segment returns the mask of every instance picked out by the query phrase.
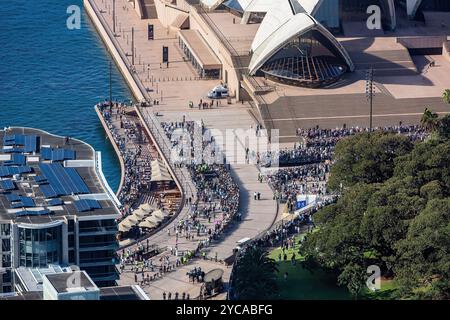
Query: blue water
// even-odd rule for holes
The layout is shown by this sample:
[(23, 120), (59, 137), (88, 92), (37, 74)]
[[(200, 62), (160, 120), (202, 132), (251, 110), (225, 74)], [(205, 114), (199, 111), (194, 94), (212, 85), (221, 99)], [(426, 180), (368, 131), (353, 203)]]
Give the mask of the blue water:
[[(118, 188), (120, 177), (120, 166), (113, 149), (109, 142), (93, 108), (96, 103), (109, 98), (109, 69), (110, 57), (83, 9), (82, 0), (14, 0), (2, 2), (0, 6), (0, 127), (9, 126), (22, 126), (35, 127), (55, 134), (74, 137), (89, 143), (97, 150), (102, 152), (104, 173), (113, 191)], [(113, 99), (129, 100), (131, 95), (119, 72), (113, 63)], [(78, 5), (81, 9), (81, 30), (67, 30), (66, 21), (69, 16), (66, 12), (69, 5)]]

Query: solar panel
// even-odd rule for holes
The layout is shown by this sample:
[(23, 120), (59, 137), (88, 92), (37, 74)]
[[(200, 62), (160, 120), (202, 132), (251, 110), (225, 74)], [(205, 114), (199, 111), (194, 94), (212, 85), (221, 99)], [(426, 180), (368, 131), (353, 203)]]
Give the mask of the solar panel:
[(41, 158), (44, 160), (51, 160), (51, 151), (52, 149), (48, 147), (42, 147), (40, 151), (41, 155)]
[(14, 194), (6, 194), (6, 198), (11, 202), (18, 201), (20, 201), (20, 197), (18, 195)]
[(53, 199), (52, 199), (48, 201), (48, 204), (52, 206), (62, 205), (63, 203), (63, 201), (61, 199), (57, 198)]
[(29, 166), (19, 166), (18, 165), (17, 170), (19, 174), (26, 173), (30, 173), (34, 170)]
[(29, 136), (25, 136), (24, 147), (24, 152), (36, 152), (37, 150), (37, 141), (38, 137), (33, 135)]
[(32, 172), (32, 168), (29, 166), (0, 166), (0, 177), (7, 177), (15, 175), (15, 174), (30, 173)]
[(41, 158), (45, 160), (57, 161), (70, 160), (76, 160), (75, 151), (73, 150), (59, 148), (56, 148), (44, 147), (46, 148), (41, 148)]
[(35, 207), (35, 204), (33, 199), (29, 197), (22, 196), (18, 197), (20, 198), (19, 202), (11, 203), (11, 207), (13, 208), (30, 207)]
[(37, 141), (38, 137), (34, 135), (5, 135), (4, 138), (4, 145), (7, 146), (18, 146), (16, 145), (24, 146), (23, 151), (24, 152), (35, 152), (37, 149)]
[(42, 209), (44, 210), (30, 211), (25, 210), (17, 212), (16, 211), (16, 216), (20, 217), (21, 216), (34, 216), (47, 215), (51, 213), (51, 211), (47, 209)]
[(26, 157), (22, 154), (12, 154), (11, 156), (11, 160), (6, 161), (5, 160), (4, 165), (10, 166), (14, 165), (17, 166), (21, 166), (26, 164)]
[(4, 189), (5, 190), (14, 190), (15, 188), (14, 182), (12, 180), (8, 179), (9, 180), (1, 180), (0, 183), (0, 188)]
[(13, 148), (3, 148), (2, 151), (4, 153), (23, 153), (24, 151), (24, 149), (23, 148), (15, 147)]
[(52, 186), (47, 184), (42, 184), (44, 185), (40, 185), (40, 189), (43, 194), (45, 198), (54, 198), (58, 196), (57, 192), (54, 190)]
[(54, 163), (50, 164), (40, 164), (39, 167), (43, 176), (45, 177), (56, 193), (58, 195), (63, 195), (80, 194), (89, 193), (89, 190), (85, 183), (78, 173), (74, 168), (65, 168), (59, 163)]
[(36, 175), (34, 179), (36, 183), (41, 184), (48, 183), (47, 179), (43, 176), (39, 175)]
[(80, 200), (74, 201), (74, 204), (78, 212), (83, 212), (90, 211), (94, 209), (101, 209), (101, 205), (100, 204), (97, 200), (87, 199), (84, 199)]

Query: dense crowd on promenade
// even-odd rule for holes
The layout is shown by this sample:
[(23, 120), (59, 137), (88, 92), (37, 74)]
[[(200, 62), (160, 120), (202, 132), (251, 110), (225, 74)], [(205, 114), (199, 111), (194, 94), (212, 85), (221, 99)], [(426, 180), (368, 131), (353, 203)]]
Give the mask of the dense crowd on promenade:
[[(143, 152), (142, 146), (147, 142), (147, 138), (138, 127), (134, 121), (130, 120), (126, 112), (129, 107), (127, 104), (114, 102), (111, 106), (109, 102), (97, 104), (97, 106), (108, 126), (115, 143), (119, 149), (125, 166), (124, 181), (120, 194), (118, 198), (122, 205), (122, 215), (125, 216), (131, 213), (132, 209), (135, 207), (141, 193), (150, 185), (151, 173), (151, 157), (148, 152)], [(113, 121), (119, 121), (120, 126), (113, 124)]]
[[(155, 257), (148, 256), (149, 249), (144, 240), (140, 242), (132, 249), (124, 250), (120, 255), (120, 269), (133, 272), (135, 277), (135, 282), (145, 285), (164, 276), (164, 274), (174, 271), (179, 267), (188, 263), (193, 257), (202, 257), (207, 260), (205, 249), (215, 240), (219, 238), (221, 233), (229, 224), (233, 220), (239, 220), (241, 215), (238, 211), (239, 201), (239, 188), (233, 179), (227, 166), (222, 164), (216, 164), (196, 163), (193, 159), (192, 162), (183, 164), (188, 171), (196, 189), (196, 194), (185, 194), (188, 208), (188, 215), (166, 230), (168, 236), (175, 238), (175, 246), (169, 247), (166, 254), (156, 253)], [(197, 134), (203, 135), (205, 129), (202, 123), (198, 125), (193, 122), (181, 122), (162, 123), (162, 127), (174, 146), (185, 141), (179, 139), (195, 140)], [(178, 246), (182, 238), (196, 243), (193, 250), (183, 250)], [(166, 292), (164, 299), (183, 299), (183, 294)], [(200, 148), (215, 148), (213, 139), (207, 139)], [(181, 137), (177, 136), (176, 130), (181, 128), (187, 129)], [(186, 275), (191, 279), (198, 279), (190, 275)], [(218, 261), (217, 252), (215, 258), (209, 257)], [(190, 299), (186, 295), (184, 299)]]
[[(202, 121), (196, 122), (184, 120), (177, 122), (162, 122), (161, 124), (167, 136), (174, 147), (179, 146), (178, 155), (180, 158), (179, 165), (185, 165), (197, 190), (197, 195), (188, 197), (189, 217), (179, 223), (177, 232), (188, 237), (192, 230), (196, 230), (198, 235), (207, 233), (207, 238), (198, 244), (200, 249), (209, 245), (211, 241), (217, 238), (220, 233), (233, 218), (238, 218), (239, 193), (239, 189), (233, 179), (226, 165), (214, 163), (213, 159), (209, 158), (195, 158), (197, 152), (203, 155), (208, 154), (215, 158), (215, 150), (217, 150), (214, 139), (205, 128)], [(213, 223), (214, 228), (207, 228), (200, 223), (198, 217), (208, 221), (208, 224)], [(185, 154), (185, 152), (190, 152), (190, 154)], [(207, 153), (205, 150), (212, 151)]]
[[(329, 195), (326, 185), (333, 162), (335, 148), (337, 143), (342, 139), (359, 133), (368, 132), (368, 129), (356, 127), (345, 127), (333, 129), (324, 129), (317, 127), (309, 129), (297, 129), (297, 135), (300, 141), (295, 144), (293, 149), (279, 150), (279, 164), (280, 168), (273, 174), (267, 176), (267, 180), (274, 191), (275, 197), (290, 204), (295, 203), (297, 194), (314, 194), (320, 197)], [(401, 134), (407, 137), (412, 141), (423, 141), (427, 136), (426, 130), (422, 127), (417, 125), (411, 126), (407, 126), (400, 124), (397, 126), (375, 128), (376, 131)], [(295, 207), (291, 205), (290, 208)]]

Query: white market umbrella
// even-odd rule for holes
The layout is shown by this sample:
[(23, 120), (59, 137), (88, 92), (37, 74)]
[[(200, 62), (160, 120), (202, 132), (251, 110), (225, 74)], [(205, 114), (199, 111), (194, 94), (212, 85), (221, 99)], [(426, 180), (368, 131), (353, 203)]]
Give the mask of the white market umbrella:
[(167, 215), (161, 210), (157, 210), (153, 212), (151, 216), (153, 216), (159, 219), (163, 220)]
[(132, 214), (133, 217), (140, 221), (144, 219), (144, 218), (150, 214), (150, 213), (138, 208), (139, 209), (134, 210)]
[(148, 213), (150, 213), (156, 209), (156, 208), (148, 203), (146, 203), (141, 205), (140, 204), (139, 209), (140, 209)]
[(159, 224), (162, 220), (155, 216), (150, 216), (146, 218), (145, 221), (147, 221), (157, 224)]
[(146, 220), (145, 220), (139, 224), (139, 227), (149, 228), (153, 228), (157, 227), (157, 224), (153, 222)]

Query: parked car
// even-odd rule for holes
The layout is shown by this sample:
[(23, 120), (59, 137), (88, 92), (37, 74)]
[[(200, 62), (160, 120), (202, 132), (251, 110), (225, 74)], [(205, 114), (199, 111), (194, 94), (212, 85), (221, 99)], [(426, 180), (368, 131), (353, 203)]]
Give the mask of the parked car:
[(227, 98), (229, 95), (229, 89), (221, 85), (218, 86), (214, 87), (208, 94), (208, 98), (215, 99)]

